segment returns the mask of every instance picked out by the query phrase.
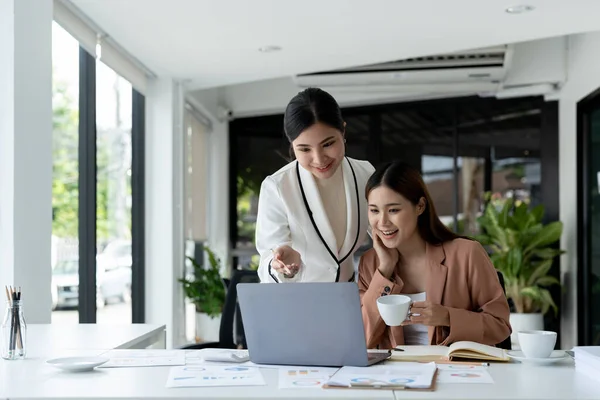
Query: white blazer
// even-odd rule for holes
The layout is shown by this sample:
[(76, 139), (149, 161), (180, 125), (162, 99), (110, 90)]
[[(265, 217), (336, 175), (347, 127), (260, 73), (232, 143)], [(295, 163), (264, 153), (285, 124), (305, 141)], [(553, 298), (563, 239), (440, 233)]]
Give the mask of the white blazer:
[[(367, 161), (357, 160), (346, 157), (342, 163), (347, 209), (347, 230), (342, 248), (337, 252), (339, 247), (325, 211), (317, 185), (311, 172), (306, 170), (295, 161), (288, 164), (263, 181), (260, 192), (256, 228), (256, 246), (260, 256), (258, 274), (262, 282), (335, 282), (337, 276), (339, 283), (354, 280), (353, 254), (364, 242), (368, 224), (365, 190), (366, 182), (374, 171), (374, 167)], [(282, 245), (288, 245), (300, 253), (302, 260), (299, 272), (292, 278), (286, 278), (269, 266), (273, 256), (271, 251)], [(312, 223), (302, 192), (302, 188), (316, 224)], [(338, 277), (338, 261), (346, 257), (341, 263)], [(337, 260), (332, 257), (328, 249), (332, 251)], [(323, 241), (319, 236), (320, 231)]]

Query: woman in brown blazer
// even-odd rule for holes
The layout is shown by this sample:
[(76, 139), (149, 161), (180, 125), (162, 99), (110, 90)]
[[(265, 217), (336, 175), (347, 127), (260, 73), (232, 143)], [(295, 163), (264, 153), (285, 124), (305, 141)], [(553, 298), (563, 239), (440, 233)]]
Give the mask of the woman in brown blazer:
[[(454, 234), (439, 220), (427, 189), (418, 171), (403, 163), (393, 162), (377, 169), (367, 182), (366, 195), (369, 206), (369, 223), (372, 229), (373, 247), (360, 258), (358, 283), (361, 299), (362, 312), (368, 348), (392, 348), (398, 345), (415, 344), (448, 345), (456, 341), (467, 340), (489, 345), (499, 344), (510, 335), (509, 307), (495, 270), (486, 252), (478, 242)], [(376, 299), (389, 294), (402, 294), (410, 296), (413, 300), (409, 317), (402, 326), (387, 327), (379, 314)]]

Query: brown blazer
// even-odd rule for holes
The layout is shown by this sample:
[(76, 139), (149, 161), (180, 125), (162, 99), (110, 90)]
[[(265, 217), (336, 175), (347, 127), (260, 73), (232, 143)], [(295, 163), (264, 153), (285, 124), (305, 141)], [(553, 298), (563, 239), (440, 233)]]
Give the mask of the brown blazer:
[[(511, 334), (511, 328), (509, 322), (509, 306), (492, 262), (483, 248), (478, 242), (465, 239), (457, 239), (438, 245), (427, 244), (426, 253), (429, 263), (429, 277), (426, 288), (427, 301), (448, 307), (451, 327), (429, 327), (429, 340), (431, 345), (448, 345), (457, 341), (466, 340), (491, 345), (499, 344)], [(363, 319), (368, 348), (390, 348), (404, 344), (403, 327), (387, 327), (378, 313), (376, 299), (384, 294), (401, 294), (404, 284), (396, 272), (389, 281), (378, 270), (379, 263), (375, 250), (371, 249), (360, 258), (358, 283), (360, 294)]]

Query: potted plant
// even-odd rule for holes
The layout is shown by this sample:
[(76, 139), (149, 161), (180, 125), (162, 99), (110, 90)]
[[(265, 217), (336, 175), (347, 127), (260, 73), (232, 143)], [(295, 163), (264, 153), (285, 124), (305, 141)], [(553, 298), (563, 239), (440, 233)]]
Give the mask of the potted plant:
[(219, 341), (219, 329), (222, 310), (225, 302), (226, 292), (226, 288), (220, 274), (220, 261), (212, 250), (208, 246), (204, 246), (204, 250), (208, 256), (208, 265), (205, 269), (197, 261), (190, 257), (186, 257), (191, 263), (193, 267), (193, 275), (179, 280), (182, 284), (185, 295), (195, 305), (196, 313), (196, 339), (198, 342)]
[(544, 208), (542, 204), (532, 209), (525, 203), (515, 204), (512, 199), (507, 199), (503, 206), (490, 201), (486, 207), (482, 216), (477, 218), (483, 233), (475, 238), (491, 251), (491, 258), (494, 265), (504, 276), (507, 297), (511, 299), (516, 312), (511, 313), (510, 320), (513, 329), (512, 342), (518, 343), (516, 332), (520, 330), (536, 330), (543, 329), (543, 315), (551, 309), (556, 313), (557, 307), (548, 289), (552, 285), (560, 285), (559, 280), (549, 274), (554, 258), (564, 252), (554, 246), (560, 239), (563, 228), (562, 222), (556, 221), (545, 225), (541, 222), (544, 214)]

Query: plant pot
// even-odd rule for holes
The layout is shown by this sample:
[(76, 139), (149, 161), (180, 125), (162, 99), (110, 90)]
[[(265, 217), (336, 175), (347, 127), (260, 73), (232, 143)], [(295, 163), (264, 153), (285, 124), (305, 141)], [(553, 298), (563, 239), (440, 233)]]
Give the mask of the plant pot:
[(209, 342), (219, 342), (219, 334), (221, 318), (221, 315), (213, 318), (204, 313), (200, 313), (196, 312), (196, 340), (198, 343)]
[(518, 345), (518, 332), (526, 330), (543, 330), (544, 328), (543, 313), (510, 313), (510, 323), (512, 328), (511, 341), (512, 345), (515, 350)]

